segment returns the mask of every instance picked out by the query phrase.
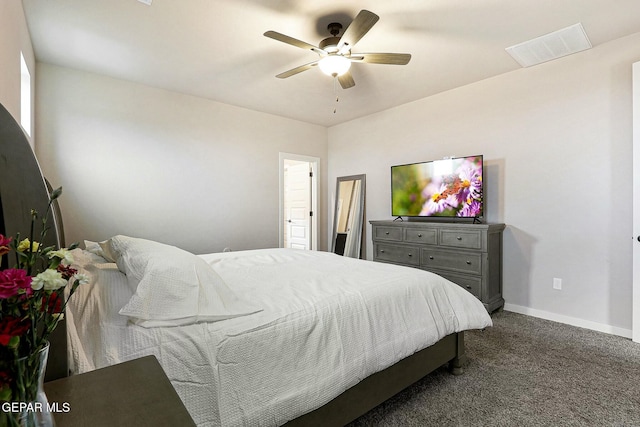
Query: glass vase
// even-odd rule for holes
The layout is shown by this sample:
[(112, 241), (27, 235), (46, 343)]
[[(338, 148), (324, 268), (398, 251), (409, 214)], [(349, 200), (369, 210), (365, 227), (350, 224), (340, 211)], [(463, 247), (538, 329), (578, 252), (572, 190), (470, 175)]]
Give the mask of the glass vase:
[(55, 422), (53, 416), (49, 409), (48, 401), (43, 387), (49, 349), (49, 342), (41, 350), (28, 356), (14, 360), (11, 372), (13, 379), (13, 390), (10, 405), (7, 412), (3, 407), (2, 416), (9, 419), (4, 420), (0, 419), (0, 424), (16, 427), (55, 427)]

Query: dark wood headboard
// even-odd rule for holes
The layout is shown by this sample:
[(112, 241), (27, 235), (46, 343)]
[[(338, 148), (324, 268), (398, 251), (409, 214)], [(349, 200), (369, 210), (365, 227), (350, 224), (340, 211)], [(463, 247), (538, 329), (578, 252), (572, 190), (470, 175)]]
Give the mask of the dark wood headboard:
[[(28, 236), (31, 222), (30, 209), (34, 209), (44, 216), (49, 202), (49, 192), (47, 184), (33, 151), (23, 130), (3, 105), (0, 104), (0, 233), (9, 236), (14, 236), (19, 232), (23, 238)], [(66, 326), (62, 321), (50, 339), (51, 346), (47, 372), (47, 380), (67, 376)], [(54, 213), (50, 217), (48, 223), (51, 227), (43, 242), (46, 246), (55, 245), (63, 248), (64, 242), (62, 230), (62, 222), (58, 206), (54, 202)], [(3, 262), (7, 264), (7, 257), (3, 257)]]

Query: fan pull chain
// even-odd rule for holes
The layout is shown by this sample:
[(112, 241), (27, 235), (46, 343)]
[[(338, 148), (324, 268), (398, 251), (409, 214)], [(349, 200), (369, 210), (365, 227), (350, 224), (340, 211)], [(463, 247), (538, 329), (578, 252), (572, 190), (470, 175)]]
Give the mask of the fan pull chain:
[(334, 108), (334, 109), (333, 113), (336, 114), (337, 110), (337, 103), (339, 102), (339, 98), (337, 88), (337, 77), (334, 77), (334, 92), (336, 96), (336, 105)]

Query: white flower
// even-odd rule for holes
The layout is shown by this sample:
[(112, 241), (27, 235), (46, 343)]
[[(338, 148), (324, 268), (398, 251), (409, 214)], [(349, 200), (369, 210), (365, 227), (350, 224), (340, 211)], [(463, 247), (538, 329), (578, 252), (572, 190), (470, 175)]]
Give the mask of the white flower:
[(73, 263), (74, 259), (71, 253), (68, 249), (62, 248), (63, 249), (55, 250), (48, 252), (48, 256), (50, 259), (54, 257), (56, 257), (60, 259), (61, 264), (65, 265), (69, 265)]
[(89, 283), (89, 278), (87, 275), (80, 273), (76, 273), (71, 279), (71, 283), (75, 283), (77, 281), (79, 286), (80, 285), (85, 285)]
[(44, 282), (40, 280), (38, 281), (35, 280), (35, 277), (32, 281), (31, 286), (32, 290), (37, 291), (41, 289), (42, 289)]
[(51, 269), (47, 269), (39, 274), (33, 278), (32, 283), (32, 289), (38, 290), (43, 288), (48, 291), (56, 290), (66, 286), (67, 281), (62, 277), (61, 273), (55, 270)]

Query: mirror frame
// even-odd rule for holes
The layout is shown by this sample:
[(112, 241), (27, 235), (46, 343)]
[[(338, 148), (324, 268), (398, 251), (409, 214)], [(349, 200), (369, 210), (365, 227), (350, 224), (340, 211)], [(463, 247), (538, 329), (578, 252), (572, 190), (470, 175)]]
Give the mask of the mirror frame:
[(336, 188), (334, 208), (333, 229), (332, 233), (331, 252), (336, 254), (336, 247), (338, 216), (338, 209), (340, 189), (340, 183), (347, 181), (361, 181), (361, 188), (358, 203), (361, 208), (360, 219), (361, 223), (359, 228), (353, 231), (358, 232), (357, 243), (358, 246), (357, 251), (358, 256), (356, 258), (365, 259), (365, 212), (366, 174), (360, 174), (358, 175), (354, 175), (338, 177), (336, 179)]

